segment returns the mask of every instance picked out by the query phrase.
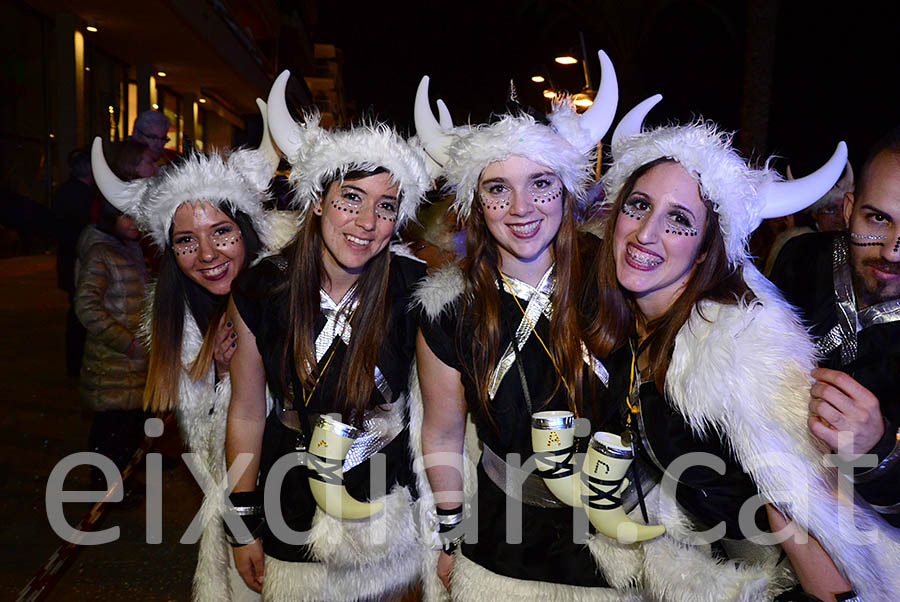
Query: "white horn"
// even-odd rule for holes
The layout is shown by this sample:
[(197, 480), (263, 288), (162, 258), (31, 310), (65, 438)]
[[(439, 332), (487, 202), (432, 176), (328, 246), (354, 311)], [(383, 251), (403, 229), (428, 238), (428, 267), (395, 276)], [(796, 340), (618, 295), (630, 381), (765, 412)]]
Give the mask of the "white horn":
[(267, 103), (268, 124), (270, 133), (276, 145), (289, 159), (296, 156), (301, 147), (302, 135), (301, 129), (288, 110), (285, 98), (285, 94), (287, 83), (290, 77), (290, 71), (285, 70), (277, 78), (270, 91)]
[(453, 126), (452, 118), (448, 108), (442, 99), (438, 99), (436, 102), (438, 108), (439, 120), (440, 126), (445, 130), (450, 130)]
[(257, 98), (256, 103), (260, 111), (262, 119), (262, 138), (259, 146), (257, 150), (266, 160), (270, 164), (273, 174), (277, 169), (280, 162), (280, 154), (273, 142), (268, 128), (267, 105), (262, 99)]
[(596, 432), (591, 439), (582, 470), (583, 501), (591, 524), (602, 534), (626, 544), (648, 540), (662, 535), (665, 531), (665, 527), (661, 525), (647, 525), (635, 522), (627, 515), (622, 507), (621, 495), (628, 485), (625, 474), (633, 459), (633, 452), (631, 448), (623, 444), (619, 435), (603, 432)]
[(533, 449), (536, 453), (536, 462), (539, 474), (548, 488), (557, 499), (570, 506), (581, 507), (581, 487), (575, 468), (574, 458), (575, 454), (574, 437), (574, 414), (569, 411), (543, 411), (533, 414), (531, 432)]
[(352, 443), (360, 434), (359, 430), (349, 425), (337, 421), (326, 415), (322, 415), (314, 428), (307, 455), (307, 461), (313, 475), (308, 478), (311, 491), (318, 506), (328, 514), (340, 519), (360, 519), (369, 517), (381, 511), (385, 507), (382, 502), (366, 503), (353, 498), (344, 487), (343, 464)]
[(760, 192), (762, 203), (760, 218), (765, 219), (785, 216), (801, 211), (825, 195), (836, 183), (846, 165), (848, 153), (846, 143), (841, 140), (832, 156), (825, 165), (808, 176), (784, 182), (768, 182)]
[(430, 158), (442, 167), (447, 163), (448, 157), (447, 151), (452, 141), (451, 137), (445, 133), (441, 123), (436, 120), (430, 107), (428, 95), (429, 78), (426, 74), (421, 80), (417, 90), (414, 107), (414, 120), (417, 134)]
[(614, 119), (617, 107), (619, 94), (616, 73), (609, 56), (601, 49), (598, 53), (601, 67), (601, 80), (593, 104), (581, 117), (579, 124), (588, 133), (593, 145), (599, 143), (610, 127)]
[(92, 145), (91, 156), (91, 167), (95, 183), (105, 199), (122, 212), (128, 213), (134, 201), (134, 196), (128, 193), (128, 185), (114, 174), (106, 162), (102, 147), (102, 141), (100, 137), (95, 137)]
[(646, 116), (654, 106), (660, 102), (663, 98), (661, 94), (656, 94), (644, 100), (633, 108), (620, 120), (615, 129), (611, 141), (611, 147), (613, 148), (622, 140), (628, 137), (640, 134), (642, 130), (644, 120)]

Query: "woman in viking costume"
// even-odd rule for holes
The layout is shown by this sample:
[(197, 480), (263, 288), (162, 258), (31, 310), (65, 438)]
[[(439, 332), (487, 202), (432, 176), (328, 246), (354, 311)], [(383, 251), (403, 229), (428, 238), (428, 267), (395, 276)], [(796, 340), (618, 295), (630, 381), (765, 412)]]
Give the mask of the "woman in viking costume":
[[(584, 297), (593, 322), (587, 330), (591, 350), (609, 363), (612, 401), (619, 404), (626, 427), (622, 436), (605, 434), (595, 438), (637, 457), (643, 482), (648, 520), (665, 525), (666, 535), (640, 544), (641, 560), (630, 567), (646, 594), (653, 599), (680, 602), (791, 599), (797, 578), (805, 591), (824, 600), (891, 600), (900, 589), (900, 549), (876, 516), (853, 503), (852, 495), (838, 494), (838, 472), (827, 468), (806, 427), (815, 354), (811, 340), (790, 307), (750, 261), (746, 240), (763, 219), (794, 213), (820, 197), (838, 179), (847, 159), (843, 142), (824, 167), (804, 178), (783, 183), (771, 168), (753, 169), (731, 148), (730, 139), (709, 122), (665, 127), (641, 133), (641, 121), (658, 97), (641, 104), (625, 118), (612, 139), (613, 163), (603, 180), (613, 207)], [(773, 535), (782, 540), (791, 562), (785, 561)], [(783, 531), (786, 515), (793, 520)]]
[[(193, 600), (222, 601), (258, 599), (258, 595), (247, 587), (234, 568), (221, 521), (225, 480), (224, 437), (230, 393), (228, 363), (236, 346), (235, 334), (223, 315), (234, 277), (261, 254), (278, 248), (288, 241), (296, 228), (293, 215), (263, 210), (267, 189), (279, 159), (266, 134), (259, 150), (237, 150), (228, 156), (192, 154), (164, 169), (158, 177), (125, 183), (118, 180), (107, 166), (99, 139), (94, 142), (92, 164), (95, 180), (103, 194), (127, 214), (133, 216), (139, 228), (151, 237), (163, 253), (158, 277), (141, 324), (150, 349), (147, 385), (144, 392), (144, 408), (154, 412), (174, 410), (184, 440), (191, 452), (191, 469), (205, 493), (200, 513), (203, 528), (193, 586)], [(258, 101), (265, 121), (265, 103)]]
[[(582, 255), (590, 252), (588, 242), (575, 231), (575, 210), (590, 183), (592, 153), (613, 119), (618, 97), (615, 73), (606, 53), (599, 52), (603, 79), (594, 105), (580, 117), (567, 102), (558, 104), (546, 119), (514, 107), (492, 124), (455, 128), (444, 128), (430, 111), (425, 77), (420, 85), (415, 110), (417, 134), (455, 193), (455, 208), (466, 228), (466, 255), (462, 263), (429, 275), (416, 295), (423, 315), (417, 345), (418, 380), (423, 407), (414, 404), (411, 423), (422, 423), (416, 445), (420, 447), (430, 485), (442, 544), (436, 571), (454, 600), (636, 600), (628, 579), (617, 579), (615, 562), (598, 566), (595, 556), (613, 560), (615, 543), (594, 545), (586, 518), (573, 526), (573, 440), (560, 430), (544, 430), (535, 438), (561, 450), (543, 475), (562, 484), (556, 495), (533, 469), (519, 463), (533, 455), (532, 420), (545, 427), (555, 420), (586, 419), (596, 429), (609, 428), (600, 401), (608, 374), (583, 346), (576, 313)], [(471, 416), (477, 441), (463, 457), (467, 415)], [(475, 474), (464, 475), (477, 462)]]
[[(247, 271), (233, 293), (228, 315), (235, 325), (239, 344), (231, 363), (233, 392), (226, 439), (235, 514), (229, 516), (236, 564), (246, 582), (269, 600), (399, 600), (416, 588), (428, 555), (416, 528), (414, 481), (409, 443), (406, 394), (417, 326), (416, 313), (410, 310), (412, 286), (425, 274), (425, 266), (401, 246), (388, 244), (403, 223), (412, 218), (429, 184), (424, 155), (385, 124), (365, 124), (332, 132), (320, 128), (317, 114), (307, 115), (303, 125), (293, 121), (283, 97), (290, 73), (284, 71), (274, 83), (269, 99), (269, 126), (274, 140), (290, 162), (295, 205), (300, 211), (300, 227), (292, 244)], [(274, 410), (266, 419), (265, 388), (267, 384), (275, 400)]]

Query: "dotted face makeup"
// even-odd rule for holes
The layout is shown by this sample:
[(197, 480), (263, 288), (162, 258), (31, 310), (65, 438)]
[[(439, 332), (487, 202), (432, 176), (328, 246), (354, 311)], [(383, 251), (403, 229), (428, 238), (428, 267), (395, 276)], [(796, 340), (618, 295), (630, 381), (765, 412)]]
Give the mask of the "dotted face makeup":
[(337, 210), (346, 212), (352, 214), (359, 214), (361, 203), (356, 203), (343, 197), (337, 197), (331, 201), (332, 206)]
[(199, 247), (199, 243), (195, 242), (188, 242), (184, 243), (173, 243), (173, 252), (177, 255), (187, 255), (195, 253)]
[[(664, 233), (675, 236), (681, 236), (694, 237), (698, 235), (699, 231), (697, 228), (676, 222), (674, 216), (667, 216)], [(641, 204), (646, 202), (639, 199), (638, 204), (633, 205), (627, 202), (622, 205), (621, 213), (638, 221), (649, 214), (649, 209), (643, 209)]]
[[(862, 247), (883, 246), (887, 238), (885, 235), (867, 235), (850, 232), (851, 244), (858, 247)], [(898, 243), (900, 243), (900, 238), (898, 238)]]
[(494, 192), (487, 192), (479, 194), (483, 207), (486, 209), (494, 211), (498, 211), (506, 209), (510, 204), (511, 190), (505, 187)]
[(549, 184), (543, 179), (533, 183), (529, 187), (529, 193), (532, 199), (535, 203), (544, 204), (552, 202), (562, 197), (563, 189), (561, 183), (557, 180)]
[(639, 212), (632, 208), (627, 204), (623, 204), (622, 209), (621, 208), (622, 213), (634, 219), (639, 221), (642, 219), (643, 215), (639, 213)]

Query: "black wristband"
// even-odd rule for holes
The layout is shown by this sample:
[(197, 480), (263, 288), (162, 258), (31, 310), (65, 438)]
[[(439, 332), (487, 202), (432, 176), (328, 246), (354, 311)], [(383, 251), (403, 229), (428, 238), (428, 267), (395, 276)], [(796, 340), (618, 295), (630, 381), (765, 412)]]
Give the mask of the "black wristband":
[(241, 536), (245, 534), (234, 534), (229, 525), (229, 521), (223, 515), (223, 524), (226, 540), (234, 547), (250, 544), (260, 537), (265, 524), (262, 493), (257, 491), (234, 492), (227, 496), (225, 514), (234, 519), (240, 519), (249, 534), (249, 538)]

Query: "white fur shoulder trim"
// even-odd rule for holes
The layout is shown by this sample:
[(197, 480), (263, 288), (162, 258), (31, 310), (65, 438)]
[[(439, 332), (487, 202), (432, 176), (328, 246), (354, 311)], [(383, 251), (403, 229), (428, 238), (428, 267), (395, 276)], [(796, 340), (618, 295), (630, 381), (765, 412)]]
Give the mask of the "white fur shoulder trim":
[(413, 305), (422, 308), (429, 319), (434, 320), (449, 309), (463, 293), (465, 289), (463, 273), (458, 266), (449, 265), (425, 277), (417, 287), (413, 295)]
[(397, 240), (389, 244), (389, 250), (392, 254), (410, 259), (424, 264), (426, 262), (415, 255), (404, 240)]

